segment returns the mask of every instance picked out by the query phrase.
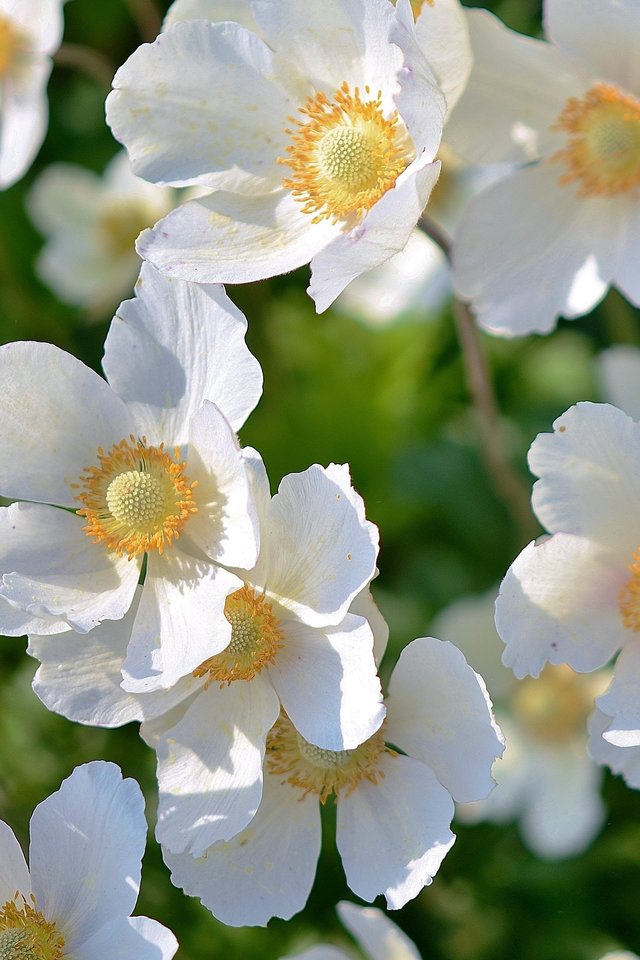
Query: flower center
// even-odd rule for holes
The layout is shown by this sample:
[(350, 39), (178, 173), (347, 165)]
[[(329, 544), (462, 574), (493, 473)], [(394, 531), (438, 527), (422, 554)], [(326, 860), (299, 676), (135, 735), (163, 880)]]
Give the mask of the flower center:
[(54, 923), (47, 921), (39, 911), (23, 900), (20, 906), (14, 901), (7, 902), (0, 910), (0, 960), (58, 960), (63, 956), (64, 940)]
[(635, 632), (640, 632), (640, 550), (633, 553), (633, 562), (628, 566), (631, 576), (621, 589), (618, 598), (618, 605), (625, 627)]
[(278, 651), (284, 642), (279, 623), (273, 612), (272, 606), (262, 593), (257, 593), (246, 583), (242, 588), (229, 596), (225, 603), (224, 613), (231, 626), (231, 639), (229, 645), (220, 653), (208, 659), (192, 672), (195, 678), (207, 676), (205, 688), (213, 681), (217, 681), (222, 685), (238, 680), (251, 680), (268, 665), (274, 662)]
[(13, 25), (12, 21), (0, 14), (0, 79), (9, 69), (15, 56), (24, 45), (23, 38)]
[(593, 708), (594, 698), (607, 685), (601, 674), (588, 677), (576, 673), (566, 665), (556, 665), (547, 665), (538, 679), (528, 678), (519, 683), (513, 698), (513, 710), (522, 725), (534, 740), (548, 744), (565, 742), (584, 731), (587, 718)]
[(387, 119), (383, 114), (380, 93), (372, 99), (369, 87), (364, 88), (368, 100), (362, 101), (358, 87), (351, 93), (347, 83), (343, 83), (331, 102), (322, 91), (309, 98), (299, 110), (307, 119), (300, 121), (290, 117), (298, 129), (285, 131), (292, 137), (292, 144), (287, 147), (288, 158), (278, 158), (278, 162), (292, 167), (293, 177), (284, 179), (283, 184), (302, 205), (303, 212), (311, 215), (314, 223), (329, 217), (334, 223), (349, 218), (359, 218), (379, 200), (394, 184), (411, 159), (406, 134), (399, 130), (397, 112)]
[(640, 185), (640, 100), (623, 94), (615, 85), (597, 84), (582, 98), (570, 98), (552, 128), (569, 134), (568, 146), (554, 155), (551, 160), (564, 163), (567, 169), (560, 179), (560, 184), (579, 183), (578, 196), (611, 196), (627, 193), (635, 193)]
[(71, 485), (82, 491), (74, 498), (83, 505), (76, 513), (88, 519), (83, 531), (97, 542), (104, 542), (108, 550), (131, 559), (147, 551), (156, 550), (161, 553), (179, 537), (189, 516), (197, 510), (192, 495), (198, 481), (190, 483), (184, 472), (186, 462), (180, 462), (180, 448), (175, 448), (175, 459), (165, 452), (163, 443), (158, 447), (148, 446), (145, 438), (137, 439), (133, 436), (114, 445), (107, 454), (99, 447), (97, 454), (99, 466), (86, 467), (80, 483)]
[(149, 226), (150, 217), (148, 209), (143, 203), (133, 200), (112, 201), (100, 218), (98, 229), (106, 255), (113, 259), (135, 253), (135, 241), (142, 230)]
[(323, 805), (331, 795), (350, 794), (363, 779), (375, 784), (384, 776), (379, 764), (382, 754), (396, 755), (385, 744), (381, 728), (368, 740), (351, 750), (334, 751), (321, 748), (306, 741), (297, 731), (285, 713), (281, 712), (279, 719), (269, 733), (266, 746), (267, 769), (275, 775), (283, 777), (283, 781), (301, 790), (303, 797), (310, 793), (317, 794)]

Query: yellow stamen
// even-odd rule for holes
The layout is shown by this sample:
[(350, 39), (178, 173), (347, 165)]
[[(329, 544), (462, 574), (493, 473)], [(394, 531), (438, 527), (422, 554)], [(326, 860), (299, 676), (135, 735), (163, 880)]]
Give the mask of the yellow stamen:
[(617, 86), (598, 83), (581, 98), (570, 98), (552, 129), (569, 133), (569, 145), (554, 155), (551, 160), (565, 164), (567, 170), (559, 179), (560, 184), (579, 183), (578, 196), (612, 196), (628, 193), (635, 195), (640, 184), (640, 99), (624, 94)]
[(120, 200), (112, 201), (109, 206), (102, 214), (99, 220), (98, 229), (102, 248), (108, 257), (113, 258), (125, 256), (129, 254), (135, 254), (135, 241), (142, 230), (149, 226), (152, 221), (157, 218), (149, 210), (146, 204), (140, 200), (135, 198), (128, 200)]
[(64, 940), (54, 923), (46, 920), (35, 907), (35, 899), (32, 906), (16, 893), (15, 899), (4, 904), (0, 911), (0, 960), (59, 960), (63, 956)]
[(567, 665), (547, 665), (537, 679), (528, 678), (519, 683), (512, 701), (514, 713), (526, 731), (534, 740), (549, 744), (563, 743), (578, 735), (584, 735), (588, 715), (593, 709), (595, 697), (603, 691), (608, 679), (602, 671), (591, 676), (576, 673)]
[(623, 620), (624, 626), (635, 632), (640, 632), (640, 551), (633, 553), (633, 562), (628, 566), (631, 576), (621, 589), (618, 598), (619, 609)]
[(206, 687), (213, 681), (218, 681), (221, 686), (237, 680), (250, 680), (275, 660), (278, 651), (284, 642), (278, 621), (273, 612), (272, 606), (263, 594), (257, 593), (250, 586), (246, 585), (227, 598), (224, 611), (226, 619), (231, 623), (231, 641), (225, 650), (204, 662), (192, 672), (195, 678), (207, 676)]
[(6, 17), (0, 15), (0, 78), (9, 71), (12, 64), (20, 52), (26, 48), (25, 38), (22, 35), (16, 28), (12, 21)]
[(302, 791), (301, 799), (311, 793), (316, 794), (324, 805), (330, 796), (349, 795), (363, 779), (375, 784), (385, 776), (379, 762), (383, 754), (395, 756), (395, 752), (386, 746), (381, 728), (368, 740), (354, 749), (339, 751), (323, 749), (308, 742), (299, 734), (283, 711), (267, 737), (266, 754), (267, 769), (273, 774), (283, 778), (282, 782), (288, 783)]
[(106, 548), (120, 556), (126, 554), (131, 559), (147, 551), (157, 550), (160, 554), (179, 537), (189, 516), (197, 511), (192, 494), (198, 482), (190, 483), (184, 472), (186, 462), (180, 462), (180, 448), (175, 448), (175, 459), (165, 452), (163, 443), (159, 447), (147, 446), (146, 438), (137, 439), (132, 434), (128, 440), (123, 439), (107, 453), (100, 447), (97, 452), (98, 466), (86, 467), (80, 483), (71, 485), (83, 491), (74, 498), (84, 506), (76, 512), (88, 520), (83, 531), (97, 542), (104, 542)]
[(373, 97), (368, 86), (363, 89), (368, 99), (362, 100), (358, 87), (351, 93), (348, 83), (343, 83), (331, 102), (322, 91), (309, 98), (299, 111), (307, 119), (300, 121), (290, 117), (298, 129), (285, 131), (292, 137), (292, 143), (287, 149), (288, 158), (278, 158), (278, 162), (292, 167), (293, 175), (282, 183), (302, 205), (303, 212), (311, 215), (314, 223), (327, 218), (336, 223), (342, 220), (359, 218), (377, 202), (395, 183), (412, 158), (406, 134), (399, 128), (397, 112), (386, 118), (382, 110), (381, 93)]

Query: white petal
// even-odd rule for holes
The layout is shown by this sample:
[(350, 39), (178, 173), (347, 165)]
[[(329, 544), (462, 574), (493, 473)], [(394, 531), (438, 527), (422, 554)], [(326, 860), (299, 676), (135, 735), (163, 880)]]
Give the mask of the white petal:
[(211, 846), (203, 858), (195, 859), (188, 854), (175, 855), (163, 850), (165, 862), (171, 871), (172, 882), (190, 895), (197, 896), (216, 918), (231, 926), (265, 926), (274, 915), (287, 920), (304, 907), (313, 883), (321, 842), (320, 816), (317, 798), (311, 795), (301, 798), (299, 791), (267, 774), (265, 781), (262, 804), (249, 826), (231, 841)]
[(42, 53), (52, 54), (60, 44), (63, 31), (63, 20), (62, 11), (65, 0), (5, 0), (3, 6), (17, 25), (24, 29), (35, 49)]
[(279, 960), (352, 960), (352, 957), (343, 951), (328, 945), (318, 945), (294, 954), (288, 954)]
[(138, 252), (165, 273), (178, 278), (204, 283), (218, 282), (231, 283), (249, 282), (288, 272), (307, 263), (339, 233), (339, 229), (327, 220), (314, 224), (288, 190), (278, 190), (272, 193), (247, 196), (231, 193), (219, 192), (187, 202), (159, 222), (156, 227), (141, 234), (137, 246)]
[(98, 956), (104, 960), (171, 960), (178, 948), (178, 942), (171, 931), (156, 921), (143, 917), (114, 919), (100, 927), (89, 939), (75, 946), (74, 960), (95, 960)]
[(17, 181), (29, 167), (40, 148), (46, 132), (48, 119), (48, 108), (45, 89), (52, 65), (48, 58), (37, 54), (27, 54), (28, 59), (20, 73), (4, 78), (2, 82), (2, 114), (0, 128), (0, 189), (7, 188)]
[(336, 909), (342, 922), (356, 939), (367, 956), (373, 960), (422, 960), (416, 947), (403, 931), (380, 910), (369, 907), (361, 907), (346, 901), (342, 901), (337, 904)]
[(640, 279), (637, 266), (640, 249), (640, 203), (634, 198), (627, 195), (624, 199), (625, 205), (624, 218), (626, 222), (626, 229), (620, 241), (617, 260), (613, 275), (613, 284), (636, 306), (640, 306)]
[(525, 841), (538, 856), (552, 860), (579, 854), (589, 845), (602, 825), (607, 813), (599, 792), (603, 774), (586, 754), (586, 742), (580, 738), (559, 748), (538, 751), (529, 795), (521, 822), (521, 827)]
[(529, 455), (529, 465), (532, 472), (540, 478), (533, 488), (532, 503), (538, 518), (550, 532), (562, 531), (591, 539), (617, 552), (625, 565), (631, 562), (631, 555), (639, 546), (638, 534), (629, 518), (634, 517), (640, 495), (640, 425), (611, 405), (582, 402), (572, 407), (555, 421), (553, 434), (540, 434), (533, 443)]
[(188, 464), (193, 477), (198, 481), (195, 497), (198, 510), (189, 520), (188, 535), (208, 557), (219, 563), (248, 570), (254, 566), (258, 557), (259, 536), (257, 511), (253, 501), (247, 463), (232, 429), (224, 417), (213, 403), (205, 401), (201, 409), (195, 414), (190, 423)]
[(231, 625), (224, 615), (224, 605), (227, 596), (243, 585), (237, 577), (216, 565), (195, 560), (174, 545), (162, 555), (148, 554), (146, 576), (139, 611), (135, 620), (127, 657), (123, 665), (124, 689), (137, 693), (168, 688), (190, 673), (206, 659), (218, 653), (228, 645), (231, 635)]
[(110, 555), (102, 545), (93, 543), (83, 532), (83, 519), (66, 511), (40, 504), (16, 503), (0, 511), (3, 577), (0, 586), (0, 595), (33, 617), (48, 620), (59, 617), (80, 633), (89, 631), (104, 619), (120, 619), (131, 604), (139, 573), (139, 563)]
[(504, 742), (491, 713), (491, 704), (483, 681), (468, 665), (462, 653), (450, 643), (429, 637), (417, 639), (403, 649), (390, 681), (387, 702), (388, 714), (385, 738), (410, 755), (431, 767), (440, 781), (458, 801), (466, 802), (483, 799), (495, 785), (491, 775), (492, 764), (503, 752)]
[(533, 332), (546, 333), (553, 329), (560, 314), (570, 319), (588, 313), (604, 295), (615, 272), (618, 250), (626, 219), (616, 199), (577, 197), (575, 185), (559, 186), (562, 166), (545, 161), (513, 173), (488, 187), (471, 200), (458, 231), (454, 253), (454, 286), (460, 296), (472, 302), (479, 324), (491, 333), (507, 336), (519, 336)]
[(626, 344), (617, 344), (600, 353), (597, 359), (599, 376), (602, 392), (606, 401), (620, 408), (635, 420), (640, 420), (640, 350), (636, 347)]
[(401, 174), (396, 183), (369, 211), (360, 223), (349, 232), (341, 235), (313, 257), (311, 281), (308, 291), (315, 303), (318, 313), (326, 310), (351, 281), (361, 274), (381, 264), (404, 249), (427, 202), (440, 173), (440, 162), (432, 163), (430, 154), (426, 151)]
[(449, 112), (454, 107), (465, 89), (472, 65), (473, 58), (464, 8), (460, 4), (459, 0), (438, 0), (436, 4), (423, 3), (416, 25), (416, 35), (420, 46), (434, 72), (445, 95)]
[(604, 734), (604, 739), (615, 746), (622, 747), (640, 747), (640, 638), (634, 637), (623, 649), (616, 662), (614, 677), (607, 692), (598, 698), (596, 702), (600, 710), (612, 719)]
[(266, 734), (278, 718), (279, 702), (268, 680), (257, 676), (252, 682), (240, 681), (218, 687), (215, 681), (194, 698), (180, 722), (167, 730), (157, 743), (159, 796), (157, 839), (168, 850), (175, 854), (187, 853), (196, 858), (204, 855), (207, 848), (217, 841), (231, 839), (247, 826), (259, 807), (262, 794), (262, 771)]
[(73, 630), (56, 636), (29, 636), (28, 653), (42, 662), (33, 679), (33, 689), (47, 708), (75, 722), (107, 727), (115, 727), (143, 718), (143, 710), (138, 700), (121, 688), (121, 669), (138, 605), (135, 601), (123, 619), (116, 621), (106, 621), (87, 634), (81, 636)]
[(343, 863), (348, 885), (359, 897), (370, 902), (379, 894), (384, 893), (389, 909), (399, 909), (429, 884), (455, 839), (449, 828), (453, 813), (453, 803), (448, 792), (437, 780), (429, 768), (410, 757), (385, 755), (379, 765), (383, 774), (375, 784), (363, 779), (350, 794), (340, 797), (337, 807), (336, 841)]
[(611, 724), (611, 718), (596, 708), (589, 721), (589, 754), (596, 763), (607, 766), (616, 774), (622, 774), (629, 787), (640, 790), (640, 746), (620, 747), (609, 742), (603, 738), (603, 734)]
[(51, 617), (40, 617), (34, 616), (13, 605), (2, 597), (0, 597), (0, 633), (5, 636), (18, 637), (34, 632), (45, 636), (61, 633), (68, 630), (68, 626), (62, 619)]
[(76, 164), (56, 163), (47, 167), (37, 179), (27, 197), (27, 207), (30, 216), (40, 231), (46, 234), (64, 232), (72, 223), (76, 230), (86, 232), (95, 219), (94, 210), (101, 192), (101, 178), (94, 173)]
[(559, 533), (537, 544), (530, 543), (514, 562), (505, 576), (496, 605), (496, 627), (506, 646), (502, 660), (520, 679), (527, 675), (537, 677), (547, 661), (553, 664), (567, 663), (577, 672), (589, 672), (605, 664), (629, 637), (618, 608), (618, 595), (626, 579), (625, 572), (607, 550), (587, 539)]
[(251, 10), (250, 0), (174, 0), (166, 15), (163, 25), (164, 31), (174, 24), (185, 20), (204, 19), (214, 22), (228, 20), (240, 23), (255, 33), (259, 32)]
[(376, 664), (379, 665), (385, 653), (389, 637), (389, 627), (377, 605), (369, 587), (365, 587), (354, 599), (349, 608), (349, 613), (364, 617), (368, 622), (373, 634), (374, 640), (373, 652)]
[[(213, 187), (248, 187), (271, 190), (282, 178), (275, 158), (284, 154), (286, 119), (297, 106), (275, 76), (272, 53), (260, 39), (236, 23), (214, 24), (200, 20), (178, 23), (151, 44), (142, 45), (115, 74), (112, 92), (107, 99), (107, 120), (115, 136), (128, 148), (134, 172), (148, 180), (179, 185), (197, 180)], [(261, 90), (258, 103), (255, 90)]]
[(4, 497), (26, 499), (76, 508), (75, 493), (69, 485), (77, 482), (86, 468), (96, 463), (98, 446), (107, 449), (132, 433), (132, 421), (125, 406), (104, 380), (74, 357), (49, 344), (29, 342), (13, 342), (0, 347), (0, 375), (3, 386), (3, 414), (0, 426), (0, 492)]
[(474, 62), (467, 88), (447, 124), (446, 142), (466, 160), (476, 163), (492, 163), (528, 161), (550, 152), (559, 136), (550, 129), (569, 97), (585, 92), (585, 79), (577, 66), (565, 55), (550, 44), (521, 35), (506, 28), (499, 19), (487, 11), (466, 11)]
[(385, 715), (380, 684), (372, 651), (373, 639), (368, 622), (349, 613), (338, 627), (317, 630), (295, 621), (283, 623), (284, 645), (278, 652), (274, 665), (269, 666), (269, 674), (284, 708), (295, 727), (306, 740), (325, 749), (340, 751), (354, 748), (372, 736), (380, 726)]
[(12, 830), (5, 822), (0, 820), (0, 908), (8, 902), (13, 900), (16, 892), (23, 895), (28, 902), (31, 892), (31, 879), (22, 849)]
[(392, 8), (382, 0), (323, 0), (322, 4), (301, 4), (295, 0), (280, 0), (275, 4), (267, 0), (253, 0), (252, 8), (262, 34), (267, 42), (278, 52), (279, 59), (290, 71), (295, 70), (316, 89), (322, 90), (331, 98), (344, 81), (361, 89), (368, 85), (376, 92), (381, 88), (385, 93), (396, 85), (396, 74), (402, 64), (401, 52), (389, 41), (394, 18)]
[(348, 466), (331, 464), (327, 469), (315, 464), (304, 472), (285, 476), (271, 503), (271, 509), (261, 536), (261, 553), (256, 580), (264, 583), (266, 590), (297, 617), (310, 626), (337, 625), (342, 621), (353, 599), (374, 576), (378, 544), (378, 529), (365, 519), (364, 502), (352, 487)]
[(39, 908), (46, 917), (54, 919), (65, 939), (65, 949), (73, 956), (75, 944), (84, 942), (107, 921), (130, 914), (136, 902), (140, 881), (141, 861), (146, 841), (147, 826), (144, 814), (144, 801), (138, 784), (132, 779), (123, 780), (120, 770), (114, 763), (95, 761), (79, 767), (62, 784), (60, 789), (37, 806), (31, 820), (30, 862), (34, 894)]
[(257, 403), (262, 391), (262, 373), (259, 364), (244, 342), (248, 322), (227, 296), (222, 287), (190, 284), (164, 277), (148, 264), (143, 264), (136, 288), (136, 298), (120, 305), (107, 336), (103, 366), (110, 384), (132, 412), (141, 435), (146, 435), (150, 443), (166, 442), (169, 447), (187, 442), (189, 422), (204, 400), (214, 401), (235, 430), (240, 428)]
[(547, 0), (545, 7), (545, 25), (547, 36), (569, 55), (583, 62), (585, 68), (592, 74), (614, 82), (636, 94), (640, 92), (640, 68), (637, 55), (637, 40), (640, 35), (640, 8), (635, 0)]
[(434, 73), (434, 66), (421, 44), (417, 41), (413, 15), (410, 5), (406, 1), (396, 5), (396, 22), (391, 34), (392, 42), (399, 46), (404, 55), (404, 65), (399, 74), (401, 89), (394, 97), (400, 115), (419, 154), (423, 149), (431, 161), (434, 157), (440, 144), (447, 110), (447, 104), (440, 85)]

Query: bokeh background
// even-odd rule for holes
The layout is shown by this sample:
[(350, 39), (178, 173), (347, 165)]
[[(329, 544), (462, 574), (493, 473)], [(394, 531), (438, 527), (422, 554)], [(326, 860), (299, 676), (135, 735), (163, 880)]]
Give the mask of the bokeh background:
[[(457, 597), (486, 590), (498, 582), (523, 543), (484, 470), (450, 306), (433, 316), (410, 310), (393, 324), (377, 327), (333, 309), (318, 317), (305, 293), (307, 269), (289, 276), (228, 291), (249, 319), (249, 344), (265, 371), (264, 398), (240, 435), (243, 443), (257, 446), (266, 461), (274, 490), (282, 476), (314, 463), (350, 462), (355, 483), (381, 533), (380, 575), (374, 591), (392, 632), (383, 671), (387, 675), (405, 643), (428, 632), (433, 615)], [(640, 832), (638, 795), (609, 775), (603, 789), (610, 816), (604, 829), (584, 855), (559, 862), (542, 861), (525, 848), (514, 825), (457, 825), (458, 840), (431, 887), (393, 917), (414, 940), (427, 960), (594, 960), (619, 945), (640, 952), (640, 913), (637, 908)], [(0, 195), (0, 340), (34, 339), (54, 342), (98, 370), (111, 310), (99, 319), (60, 302), (36, 277), (33, 264), (43, 240), (26, 215), (25, 198), (38, 175), (52, 162), (73, 162), (100, 173), (118, 148), (103, 120), (109, 76), (138, 45), (153, 23), (153, 6), (141, 0), (71, 0), (65, 7), (65, 46), (49, 82), (50, 130), (39, 156), (25, 179)], [(23, 640), (0, 640), (0, 815), (27, 844), (29, 813), (76, 765), (98, 757), (114, 761), (143, 785), (151, 827), (155, 818), (154, 754), (141, 743), (135, 725), (109, 732), (74, 725), (46, 711), (29, 687), (37, 664), (25, 656)], [(592, 315), (560, 326), (554, 335), (510, 341), (482, 337), (491, 365), (511, 458), (527, 484), (526, 452), (532, 439), (575, 401), (601, 398), (594, 358), (614, 342), (640, 343), (638, 314), (614, 291)], [(332, 909), (339, 899), (350, 897), (333, 841), (334, 809), (325, 808), (325, 842), (314, 889), (306, 910), (288, 923), (272, 921), (267, 930), (233, 930), (220, 925), (200, 904), (172, 887), (150, 830), (138, 910), (172, 927), (180, 942), (179, 960), (276, 958), (320, 940), (347, 943)], [(513, 28), (539, 36), (541, 6), (532, 0), (485, 3)], [(157, 10), (163, 14), (169, 3), (157, 0)]]

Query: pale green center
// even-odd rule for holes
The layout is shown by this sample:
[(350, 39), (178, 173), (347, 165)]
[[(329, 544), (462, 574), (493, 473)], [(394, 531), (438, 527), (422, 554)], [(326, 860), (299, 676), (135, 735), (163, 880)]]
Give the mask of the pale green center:
[(368, 190), (377, 183), (382, 173), (381, 166), (384, 159), (384, 152), (386, 145), (376, 129), (359, 129), (349, 126), (339, 126), (328, 131), (318, 145), (318, 165), (321, 172), (327, 179), (343, 187), (353, 190)]
[(109, 484), (106, 494), (107, 506), (113, 518), (120, 522), (140, 528), (158, 521), (166, 511), (165, 489), (158, 478), (144, 472), (133, 470), (118, 474)]
[(343, 768), (347, 766), (350, 760), (356, 752), (357, 748), (352, 750), (336, 751), (321, 748), (309, 742), (298, 734), (298, 745), (301, 756), (309, 763), (316, 767), (325, 770), (330, 770)]

